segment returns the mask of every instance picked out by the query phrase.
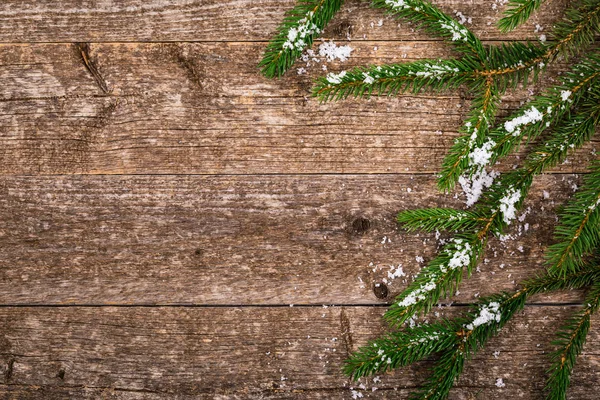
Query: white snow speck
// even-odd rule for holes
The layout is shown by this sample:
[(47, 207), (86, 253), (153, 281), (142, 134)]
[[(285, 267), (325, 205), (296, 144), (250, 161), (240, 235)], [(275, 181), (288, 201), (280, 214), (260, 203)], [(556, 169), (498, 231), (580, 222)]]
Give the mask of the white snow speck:
[(560, 94), (561, 94), (561, 98), (563, 101), (567, 101), (571, 95), (572, 93), (571, 91), (567, 90), (562, 90)]
[(345, 62), (350, 56), (353, 49), (349, 46), (338, 46), (332, 41), (322, 43), (319, 47), (319, 55), (326, 58), (329, 63), (335, 60), (335, 59), (339, 59), (341, 62)]
[(476, 203), (485, 189), (490, 187), (493, 183), (495, 178), (499, 176), (499, 173), (495, 171), (488, 172), (483, 168), (479, 168), (470, 179), (464, 175), (460, 177), (458, 181), (462, 188), (466, 196), (466, 205), (469, 207)]
[(513, 219), (515, 219), (517, 210), (516, 205), (521, 197), (521, 193), (519, 190), (515, 190), (511, 188), (506, 196), (500, 199), (500, 211), (502, 212), (504, 221), (505, 223), (510, 224)]
[(543, 118), (543, 114), (533, 106), (529, 110), (525, 111), (523, 115), (517, 117), (504, 123), (504, 127), (506, 131), (513, 134), (513, 136), (518, 136), (520, 133), (520, 127), (524, 125), (530, 124), (541, 121)]
[(363, 73), (364, 78), (364, 83), (369, 84), (373, 84), (375, 80), (373, 79), (375, 78), (371, 77), (368, 73)]
[(479, 326), (483, 325), (488, 324), (493, 321), (500, 322), (501, 318), (500, 304), (497, 302), (489, 302), (491, 303), (480, 306), (479, 315), (470, 323), (464, 326), (468, 329), (472, 330)]
[(333, 73), (329, 73), (326, 78), (329, 83), (334, 84), (339, 84), (341, 83), (343, 78), (346, 74), (346, 71), (343, 71), (338, 74)]

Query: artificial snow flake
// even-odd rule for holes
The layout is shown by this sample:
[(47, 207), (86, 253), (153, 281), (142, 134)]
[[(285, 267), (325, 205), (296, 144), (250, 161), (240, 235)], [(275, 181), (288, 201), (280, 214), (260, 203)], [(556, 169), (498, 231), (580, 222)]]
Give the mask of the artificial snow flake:
[(470, 253), (471, 247), (469, 243), (465, 243), (463, 247), (458, 239), (454, 241), (457, 243), (457, 250), (452, 257), (448, 263), (448, 267), (451, 269), (455, 269), (460, 267), (464, 267), (469, 265), (471, 261)]
[(323, 43), (319, 46), (319, 55), (322, 57), (326, 57), (327, 61), (330, 62), (335, 61), (333, 60), (338, 59), (342, 62), (346, 61), (350, 56), (350, 55), (353, 50), (350, 46), (338, 46), (332, 41), (327, 42)]
[(386, 0), (386, 4), (392, 8), (409, 8), (409, 5), (407, 5), (405, 0)]
[(397, 267), (391, 266), (389, 271), (387, 273), (388, 278), (393, 280), (393, 279), (405, 276), (407, 275), (403, 272), (402, 264), (399, 264)]
[(469, 207), (476, 203), (479, 199), (485, 188), (489, 188), (493, 183), (495, 178), (499, 177), (499, 173), (495, 171), (487, 172), (484, 168), (480, 168), (469, 178), (464, 175), (460, 177), (458, 181), (462, 188), (467, 198), (466, 205)]
[(500, 211), (502, 212), (504, 223), (510, 224), (513, 219), (515, 219), (517, 210), (516, 205), (521, 198), (521, 191), (510, 188), (506, 196), (500, 199)]
[(468, 31), (460, 26), (456, 21), (451, 21), (447, 23), (440, 23), (440, 27), (445, 29), (449, 31), (452, 35), (452, 41), (456, 41), (461, 40), (466, 42), (468, 39)]
[(346, 74), (346, 71), (343, 71), (338, 74), (333, 73), (329, 73), (326, 78), (329, 83), (334, 84), (339, 84), (341, 83), (343, 78)]
[(293, 27), (288, 31), (287, 40), (283, 45), (283, 50), (287, 49), (294, 50), (294, 49), (301, 50), (307, 45), (306, 38), (311, 35), (320, 33), (320, 30), (317, 26), (312, 20), (314, 14), (312, 11), (307, 14), (307, 16), (298, 21), (298, 27)]
[(497, 143), (491, 139), (490, 139), (480, 147), (474, 149), (469, 155), (470, 163), (471, 165), (486, 166), (490, 160), (493, 155), (493, 148)]
[(506, 131), (513, 134), (513, 136), (518, 136), (520, 133), (520, 127), (524, 125), (530, 124), (541, 121), (543, 118), (543, 114), (535, 107), (533, 106), (522, 115), (505, 122), (504, 127)]
[(441, 81), (443, 75), (450, 73), (459, 72), (460, 70), (454, 67), (454, 68), (449, 65), (445, 65), (431, 64), (428, 63), (423, 66), (423, 71), (418, 71), (414, 74), (417, 76), (420, 76), (428, 78), (436, 78)]
[(468, 329), (472, 330), (479, 326), (491, 323), (492, 322), (500, 322), (501, 318), (500, 304), (497, 302), (491, 302), (488, 304), (482, 305), (479, 310), (478, 316), (470, 323), (464, 326)]
[(561, 94), (561, 98), (563, 101), (567, 101), (571, 95), (573, 93), (569, 90), (562, 90), (560, 94)]

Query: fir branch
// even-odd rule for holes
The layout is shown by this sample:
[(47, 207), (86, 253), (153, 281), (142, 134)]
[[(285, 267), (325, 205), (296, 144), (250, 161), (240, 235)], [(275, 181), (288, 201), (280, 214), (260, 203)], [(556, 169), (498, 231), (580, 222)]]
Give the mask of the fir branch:
[(480, 75), (486, 77), (491, 76), (496, 77), (519, 73), (528, 69), (534, 68), (541, 63), (547, 64), (553, 61), (560, 53), (566, 57), (581, 53), (594, 42), (594, 38), (600, 31), (600, 2), (597, 0), (579, 0), (576, 4), (571, 6), (565, 13), (565, 18), (553, 29), (553, 42), (541, 47), (546, 49), (541, 55), (533, 57), (529, 57), (515, 64), (479, 71)]
[(554, 166), (565, 159), (569, 152), (580, 147), (591, 139), (600, 120), (600, 88), (593, 90), (588, 90), (583, 97), (580, 106), (570, 119), (562, 121), (562, 125), (556, 127), (555, 132), (528, 155), (523, 166), (502, 176), (500, 180), (493, 185), (480, 202), (477, 211), (481, 215), (490, 215), (483, 229), (479, 231), (478, 236), (483, 239), (490, 231), (498, 234), (516, 217), (516, 213), (526, 196), (535, 176)]
[(414, 282), (404, 291), (399, 296), (383, 318), (394, 324), (399, 324), (420, 313), (427, 313), (441, 296), (454, 291), (461, 279), (464, 266), (470, 271), (476, 263), (490, 233), (500, 234), (503, 230), (516, 216), (535, 176), (552, 167), (565, 158), (569, 150), (578, 148), (591, 138), (600, 117), (600, 95), (594, 91), (587, 91), (581, 107), (571, 120), (565, 122), (546, 143), (541, 150), (532, 152), (526, 160), (524, 166), (505, 175), (491, 188), (476, 212), (485, 217), (481, 218), (482, 228), (473, 236), (469, 234), (454, 240), (444, 247), (440, 254), (421, 271)]
[(552, 343), (559, 348), (550, 356), (553, 362), (552, 366), (548, 372), (549, 376), (546, 387), (548, 394), (546, 398), (549, 400), (566, 400), (566, 394), (570, 381), (571, 374), (578, 355), (582, 352), (591, 323), (591, 315), (598, 310), (600, 303), (600, 283), (596, 282), (585, 300), (585, 305), (582, 311), (573, 316), (561, 330), (557, 333), (558, 339)]
[(503, 14), (503, 16), (498, 23), (498, 28), (503, 32), (507, 32), (511, 31), (528, 20), (533, 12), (539, 8), (544, 1), (545, 0), (510, 0)]
[(416, 278), (396, 299), (383, 318), (393, 325), (400, 325), (416, 315), (427, 313), (438, 301), (442, 297), (453, 294), (461, 280), (465, 267), (470, 275), (480, 256), (485, 244), (481, 239), (474, 235), (464, 234), (452, 239), (442, 250), (436, 258), (430, 261), (428, 265), (422, 269)]
[(555, 237), (559, 242), (548, 248), (546, 255), (550, 273), (564, 275), (571, 271), (576, 270), (583, 261), (583, 257), (592, 253), (595, 249), (600, 247), (600, 164), (596, 163), (591, 172), (584, 179), (582, 190), (577, 193), (574, 200), (569, 203), (561, 214), (560, 223), (555, 230)]
[(532, 75), (531, 83), (536, 82), (540, 72), (544, 69), (547, 64), (544, 59), (548, 57), (547, 50), (544, 46), (532, 43), (510, 42), (488, 47), (486, 60), (484, 69), (475, 73), (486, 79), (493, 78), (499, 90), (503, 93), (508, 88), (516, 88), (518, 84), (528, 84)]
[(409, 399), (414, 400), (439, 400), (446, 399), (455, 381), (463, 370), (466, 356), (464, 350), (465, 344), (456, 340), (457, 344), (455, 348), (444, 351), (432, 369), (432, 373), (427, 381), (421, 388), (419, 392), (411, 393)]
[(529, 141), (535, 140), (542, 132), (556, 124), (564, 118), (569, 116), (571, 109), (579, 104), (581, 97), (586, 91), (600, 80), (600, 57), (594, 53), (583, 59), (561, 78), (561, 83), (549, 89), (543, 94), (536, 97), (530, 102), (523, 106), (504, 122), (490, 131), (488, 141), (472, 150), (488, 157), (478, 157), (478, 162), (470, 163), (465, 173), (471, 176), (484, 167), (495, 164), (500, 158), (504, 157), (517, 148), (525, 137)]
[(569, 119), (563, 120), (561, 124), (557, 125), (553, 133), (544, 140), (544, 142), (534, 149), (532, 151), (526, 160), (523, 167), (530, 174), (539, 174), (565, 160), (569, 152), (582, 146), (590, 140), (600, 122), (600, 87), (595, 87), (588, 90), (583, 97), (577, 109), (572, 112)]
[(548, 49), (552, 57), (561, 54), (567, 58), (574, 55), (579, 54), (593, 43), (596, 35), (600, 34), (600, 1), (596, 0), (577, 0), (566, 10), (563, 19), (553, 28), (552, 39), (557, 42)]
[(281, 76), (294, 64), (295, 60), (301, 56), (303, 50), (312, 45), (314, 38), (318, 36), (342, 5), (343, 0), (298, 0), (297, 5), (287, 13), (283, 22), (278, 29), (278, 33), (272, 40), (267, 47), (263, 58), (259, 65), (262, 69), (262, 73), (267, 77), (271, 78)]
[(499, 93), (493, 79), (487, 78), (484, 86), (476, 96), (472, 103), (470, 114), (459, 132), (463, 135), (456, 139), (453, 146), (444, 160), (442, 164), (442, 170), (438, 179), (438, 187), (442, 190), (449, 190), (455, 185), (463, 171), (473, 162), (471, 152), (475, 146), (485, 146), (483, 143), (487, 136), (489, 131), (489, 127), (493, 125), (499, 98)]
[(344, 371), (347, 375), (356, 380), (362, 377), (385, 372), (399, 367), (406, 366), (423, 359), (430, 355), (452, 347), (455, 343), (455, 332), (458, 326), (455, 322), (442, 321), (436, 323), (426, 324), (409, 328), (404, 331), (391, 332), (385, 336), (372, 341), (351, 355), (344, 365)]
[(481, 223), (482, 217), (474, 212), (443, 208), (431, 208), (427, 209), (408, 210), (398, 213), (397, 220), (407, 231), (422, 230), (428, 232), (437, 231), (435, 230), (444, 231), (473, 230)]
[(356, 380), (362, 377), (408, 365), (438, 352), (444, 352), (440, 363), (435, 367), (434, 372), (424, 393), (429, 393), (432, 388), (449, 390), (448, 381), (439, 379), (447, 374), (451, 378), (449, 386), (462, 369), (461, 358), (452, 356), (463, 354), (468, 357), (475, 353), (513, 317), (515, 313), (523, 308), (527, 299), (532, 295), (549, 291), (569, 289), (578, 289), (589, 285), (600, 278), (600, 268), (596, 265), (583, 267), (578, 271), (560, 277), (545, 275), (524, 282), (521, 289), (513, 293), (504, 292), (481, 299), (477, 307), (466, 316), (455, 319), (423, 324), (397, 332), (393, 332), (368, 344), (351, 355), (344, 368), (345, 374)]
[(400, 18), (406, 19), (415, 23), (423, 28), (430, 33), (442, 37), (456, 46), (458, 50), (465, 54), (465, 56), (481, 61), (485, 60), (485, 50), (480, 40), (467, 28), (464, 25), (440, 10), (428, 1), (418, 0), (373, 0), (372, 5), (377, 8), (387, 9), (388, 13)]
[(526, 282), (522, 288), (513, 294), (506, 292), (483, 298), (475, 310), (471, 311), (468, 315), (446, 323), (450, 326), (453, 322), (458, 328), (455, 333), (455, 342), (453, 347), (444, 349), (439, 361), (435, 365), (427, 382), (420, 392), (416, 394), (411, 398), (420, 400), (431, 399), (445, 399), (454, 382), (463, 370), (465, 361), (475, 355), (478, 350), (485, 346), (488, 340), (497, 334), (507, 322), (511, 320), (515, 313), (523, 309), (527, 300), (531, 295), (552, 290), (573, 289), (579, 288), (597, 280), (600, 276), (600, 269), (596, 266), (564, 276), (564, 279), (548, 275)]
[(349, 96), (358, 97), (367, 97), (374, 93), (381, 95), (393, 95), (406, 92), (416, 93), (425, 90), (439, 91), (443, 90), (454, 89), (469, 80), (469, 71), (473, 70), (474, 66), (460, 60), (421, 60), (410, 63), (373, 66), (366, 68), (356, 68), (350, 71), (344, 71), (338, 74), (330, 73), (326, 76), (318, 79), (313, 91), (313, 95), (323, 101), (344, 99)]

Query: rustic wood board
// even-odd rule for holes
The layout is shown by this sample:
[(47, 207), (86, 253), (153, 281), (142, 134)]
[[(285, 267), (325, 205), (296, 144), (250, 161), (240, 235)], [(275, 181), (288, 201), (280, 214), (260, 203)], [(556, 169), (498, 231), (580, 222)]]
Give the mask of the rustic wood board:
[[(77, 0), (64, 0), (59, 3), (51, 0), (39, 0), (28, 4), (18, 0), (4, 0), (0, 6), (0, 42), (92, 42), (113, 41), (127, 42), (148, 41), (211, 41), (264, 40), (274, 33), (285, 12), (296, 3), (292, 0), (184, 0), (154, 0), (144, 1), (136, 0), (84, 2)], [(345, 37), (348, 33), (356, 40), (367, 38), (376, 38), (380, 40), (405, 40), (417, 37), (431, 39), (427, 35), (416, 31), (405, 22), (399, 30), (398, 22), (387, 18), (382, 11), (370, 8), (368, 2), (360, 0), (346, 0), (344, 7), (331, 23), (325, 34)], [(437, 0), (436, 4), (448, 13), (459, 11), (473, 19), (472, 28), (476, 33), (487, 39), (521, 39), (525, 37), (535, 37), (533, 33), (535, 24), (550, 26), (565, 7), (566, 0), (549, 0), (544, 12), (537, 15), (525, 26), (508, 35), (501, 35), (493, 25), (499, 17), (503, 5), (494, 3), (458, 0)]]
[[(437, 171), (469, 107), (467, 93), (374, 98), (368, 101), (351, 100), (324, 104), (308, 97), (313, 78), (323, 72), (318, 64), (310, 68), (310, 75), (297, 76), (294, 70), (284, 79), (268, 80), (258, 74), (256, 66), (266, 43), (236, 43), (167, 44), (91, 44), (86, 57), (94, 63), (98, 74), (96, 78), (86, 69), (78, 46), (69, 44), (0, 45), (0, 150), (0, 174), (200, 174), (295, 173), (433, 173)], [(373, 63), (402, 61), (402, 54), (410, 54), (410, 59), (445, 57), (449, 54), (440, 43), (422, 42), (353, 43), (356, 54), (344, 65), (329, 65), (337, 69)], [(595, 138), (592, 143), (575, 153), (568, 162), (553, 169), (562, 172), (582, 172), (600, 144)], [(516, 108), (522, 92), (505, 98), (502, 115)], [(504, 169), (517, 163), (524, 153), (517, 153), (506, 160)]]
[[(395, 218), (397, 211), (419, 207), (461, 205), (462, 200), (438, 194), (433, 176), (385, 175), (247, 176), (120, 176), (4, 177), (0, 179), (0, 218), (4, 225), (0, 233), (0, 246), (6, 254), (0, 262), (0, 304), (114, 304), (361, 304), (390, 300), (424, 264), (416, 262), (417, 255), (430, 260), (438, 244), (434, 235), (410, 234), (398, 230)], [(509, 232), (515, 239), (502, 242), (492, 239), (480, 269), (452, 301), (473, 302), (477, 293), (484, 295), (500, 289), (513, 290), (516, 283), (539, 272), (543, 267), (541, 254), (549, 243), (556, 216), (554, 212), (580, 180), (571, 175), (546, 175), (538, 179), (520, 217)], [(388, 296), (375, 297), (373, 285), (383, 283), (391, 266), (403, 265), (407, 277), (389, 282)], [(579, 293), (561, 298), (565, 301), (579, 300)], [(553, 194), (551, 199), (544, 199), (543, 190)], [(391, 241), (382, 245), (384, 236)]]
[[(393, 216), (402, 209), (440, 205), (462, 207), (461, 195), (437, 193), (434, 176), (469, 107), (470, 95), (466, 91), (320, 104), (309, 96), (315, 76), (356, 66), (456, 56), (448, 45), (370, 8), (365, 1), (349, 0), (324, 32), (324, 39), (354, 47), (347, 62), (300, 62), (281, 80), (264, 79), (256, 66), (271, 35), (293, 0), (211, 0), (35, 1), (4, 0), (0, 5), (0, 344), (0, 398), (12, 399), (352, 399), (351, 385), (368, 399), (402, 399), (423, 381), (432, 360), (381, 377), (381, 383), (363, 379), (364, 391), (339, 372), (346, 354), (382, 332), (381, 314), (421, 266), (414, 257), (432, 258), (436, 248), (436, 237), (399, 231)], [(450, 399), (541, 398), (552, 333), (583, 299), (579, 291), (535, 297), (522, 313), (469, 364)], [(580, 181), (599, 144), (598, 138), (535, 183), (522, 220), (512, 224), (509, 241), (492, 240), (479, 269), (437, 313), (447, 317), (460, 313), (479, 296), (515, 288), (516, 283), (543, 270), (542, 250), (550, 243), (557, 210)], [(568, 1), (551, 0), (526, 25), (505, 36), (493, 28), (503, 6), (494, 2), (435, 0), (443, 10), (472, 17), (472, 30), (488, 43), (503, 40), (534, 40), (548, 31)], [(595, 319), (586, 349), (577, 365), (570, 393), (572, 399), (597, 399), (600, 336)], [(531, 94), (521, 88), (503, 98), (501, 118), (558, 76), (554, 67)], [(408, 276), (373, 289), (385, 281), (391, 265), (401, 264)], [(505, 171), (522, 160), (523, 151), (507, 158), (497, 169)], [(501, 376), (507, 386), (494, 386)]]
[[(7, 396), (45, 398), (47, 392), (58, 397), (71, 393), (110, 398), (165, 398), (169, 396), (198, 396), (202, 398), (284, 398), (350, 398), (351, 386), (368, 398), (403, 398), (424, 380), (430, 360), (390, 374), (380, 374), (381, 383), (363, 378), (364, 391), (340, 373), (340, 367), (348, 352), (380, 333), (384, 327), (379, 323), (384, 307), (229, 307), (225, 308), (155, 307), (106, 307), (0, 308), (0, 324), (3, 334), (0, 349), (4, 371), (0, 392)], [(482, 398), (540, 398), (548, 361), (546, 355), (552, 348), (550, 343), (551, 333), (575, 307), (529, 307), (520, 314), (469, 363), (451, 398), (455, 399)], [(570, 394), (577, 399), (595, 399), (600, 361), (597, 349), (600, 344), (600, 331), (592, 330), (586, 345), (586, 351), (579, 364)], [(441, 310), (444, 317), (463, 311), (459, 306)], [(502, 378), (506, 385), (503, 389), (495, 386), (496, 378)]]

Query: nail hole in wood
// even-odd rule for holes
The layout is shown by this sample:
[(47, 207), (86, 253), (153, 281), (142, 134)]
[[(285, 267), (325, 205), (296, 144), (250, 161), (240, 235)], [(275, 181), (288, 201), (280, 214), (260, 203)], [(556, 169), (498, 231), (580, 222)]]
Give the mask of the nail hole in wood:
[(62, 380), (64, 380), (65, 375), (65, 371), (64, 369), (60, 369), (57, 374), (57, 377)]
[(346, 37), (351, 36), (353, 32), (353, 28), (352, 24), (348, 21), (343, 21), (338, 24), (338, 25), (333, 27), (333, 31), (335, 35), (340, 36)]
[(352, 223), (352, 231), (358, 234), (362, 234), (368, 230), (371, 226), (371, 222), (367, 219), (363, 217), (357, 217)]
[(384, 283), (375, 283), (373, 287), (373, 291), (376, 297), (380, 299), (384, 299), (387, 298), (389, 292), (388, 291), (387, 285)]

